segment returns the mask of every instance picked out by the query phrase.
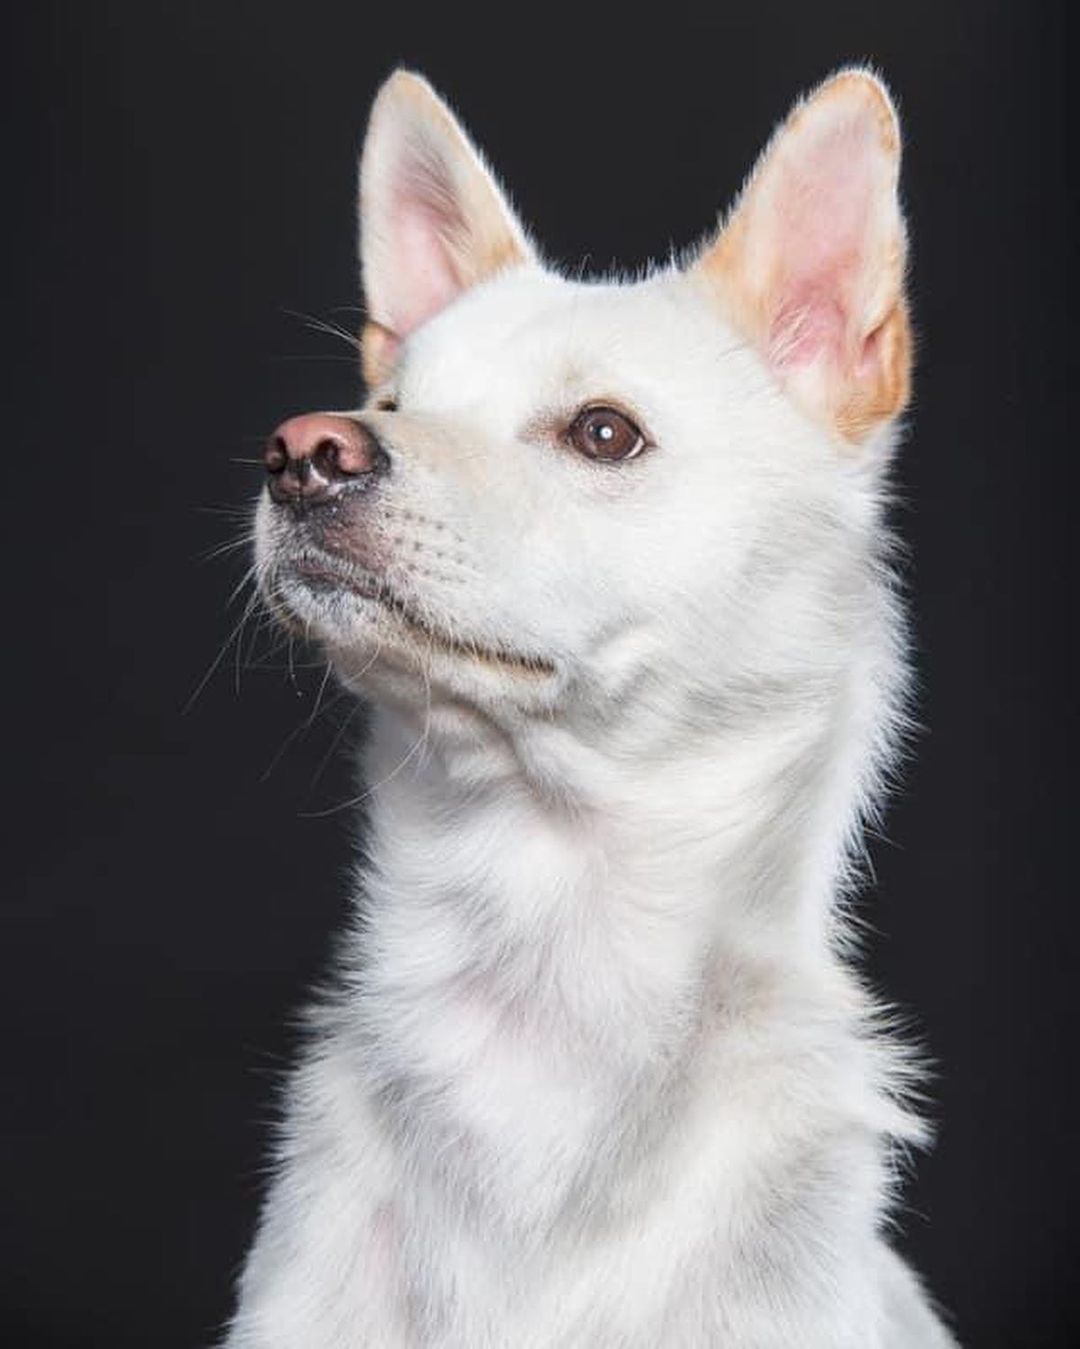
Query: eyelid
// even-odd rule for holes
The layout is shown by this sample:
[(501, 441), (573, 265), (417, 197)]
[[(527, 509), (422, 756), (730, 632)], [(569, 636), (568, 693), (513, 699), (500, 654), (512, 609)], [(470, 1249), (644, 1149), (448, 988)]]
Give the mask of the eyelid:
[(521, 428), (521, 438), (528, 441), (549, 441), (561, 446), (566, 445), (569, 432), (577, 419), (587, 411), (607, 408), (622, 415), (636, 426), (644, 442), (642, 449), (656, 448), (657, 443), (643, 417), (632, 405), (622, 398), (600, 394), (581, 398), (573, 403), (555, 407), (535, 415)]
[(608, 409), (622, 416), (636, 426), (647, 446), (655, 445), (655, 440), (647, 425), (644, 417), (633, 405), (623, 398), (605, 395), (585, 398), (570, 412), (566, 424), (570, 426), (577, 417), (588, 411)]

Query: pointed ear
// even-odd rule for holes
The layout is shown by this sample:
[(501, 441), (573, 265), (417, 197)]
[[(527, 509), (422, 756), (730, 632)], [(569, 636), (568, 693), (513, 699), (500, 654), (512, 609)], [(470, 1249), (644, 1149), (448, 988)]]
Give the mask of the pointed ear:
[(898, 200), (900, 137), (896, 114), (885, 86), (867, 71), (851, 70), (834, 76), (794, 109), (765, 151), (720, 235), (694, 265), (733, 319), (759, 347), (783, 383), (807, 409), (849, 441), (860, 441), (903, 409), (909, 393), (911, 345), (904, 293), (905, 231)]
[(360, 253), (368, 321), (362, 340), (364, 375), (370, 385), (380, 382), (391, 370), (400, 344), (408, 335), (470, 287), (505, 268), (531, 260), (532, 252), (523, 230), (481, 158), (445, 104), (422, 77), (399, 69), (384, 83), (373, 106), (361, 160), (360, 177)]

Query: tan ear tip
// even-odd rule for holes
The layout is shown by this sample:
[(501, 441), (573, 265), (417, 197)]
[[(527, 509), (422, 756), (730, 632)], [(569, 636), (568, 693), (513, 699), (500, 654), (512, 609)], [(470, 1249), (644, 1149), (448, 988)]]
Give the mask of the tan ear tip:
[(399, 101), (407, 102), (414, 105), (418, 103), (429, 103), (438, 97), (429, 81), (419, 72), (404, 66), (399, 66), (392, 71), (379, 88), (375, 101), (376, 105)]
[(886, 81), (875, 71), (868, 66), (852, 66), (839, 70), (825, 79), (807, 98), (805, 106), (812, 107), (845, 103), (854, 111), (871, 115), (875, 118), (884, 147), (894, 153), (900, 149), (900, 124), (895, 102)]

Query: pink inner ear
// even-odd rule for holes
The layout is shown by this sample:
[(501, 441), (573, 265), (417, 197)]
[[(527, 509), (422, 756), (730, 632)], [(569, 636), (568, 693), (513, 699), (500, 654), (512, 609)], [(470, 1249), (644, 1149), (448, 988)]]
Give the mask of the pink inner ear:
[(781, 366), (808, 364), (824, 356), (833, 361), (843, 360), (861, 297), (866, 269), (880, 243), (873, 236), (873, 209), (877, 146), (860, 125), (840, 124), (806, 147), (798, 159), (780, 164), (769, 205), (772, 211), (770, 253), (773, 260), (770, 286), (769, 352)]
[(767, 340), (769, 357), (779, 367), (786, 368), (813, 363), (821, 355), (838, 355), (844, 346), (846, 330), (846, 317), (843, 309), (829, 289), (806, 286), (802, 292), (795, 290), (786, 295), (780, 308), (771, 319)]
[(461, 283), (454, 270), (445, 236), (448, 225), (423, 189), (407, 183), (394, 194), (394, 212), (391, 223), (397, 275), (388, 294), (389, 305), (385, 322), (399, 338), (404, 338), (450, 303), (461, 292)]

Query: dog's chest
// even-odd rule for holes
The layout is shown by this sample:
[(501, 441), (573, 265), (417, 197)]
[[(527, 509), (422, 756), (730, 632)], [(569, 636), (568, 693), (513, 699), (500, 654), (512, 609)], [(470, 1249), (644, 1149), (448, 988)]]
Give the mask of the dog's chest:
[[(679, 1073), (688, 990), (639, 986), (614, 964), (596, 911), (605, 899), (591, 892), (572, 899), (547, 876), (551, 892), (541, 900), (534, 885), (524, 893), (487, 894), (462, 882), (386, 911), (372, 933), (381, 955), (367, 982), (363, 1062), (392, 1127), (427, 1185), (462, 1215), (486, 1213), (489, 1225), (504, 1226), (507, 1240), (528, 1240), (531, 1232), (551, 1225), (571, 1198), (594, 1208), (610, 1193), (611, 1180), (642, 1146), (661, 1090)], [(569, 930), (564, 917), (568, 901), (580, 908)]]
[[(728, 1316), (760, 1295), (759, 1253), (771, 1284), (813, 1293), (816, 1274), (800, 1267), (822, 1232), (806, 1177), (821, 1172), (822, 1158), (805, 1156), (811, 1120), (786, 1109), (805, 1053), (771, 1034), (760, 1010), (772, 997), (770, 980), (739, 966), (718, 970), (697, 922), (717, 875), (667, 875), (664, 891), (645, 887), (649, 846), (605, 847), (514, 813), (504, 799), (493, 812), (436, 813), (413, 797), (392, 814), (392, 847), (381, 847), (384, 820), (373, 820), (372, 864), (363, 882), (364, 921), (346, 961), (355, 981), (342, 1007), (331, 1056), (361, 1117), (351, 1122), (352, 1103), (337, 1116), (351, 1137), (336, 1180), (321, 1174), (340, 1220), (341, 1266), (359, 1254), (387, 1318), (405, 1325), (403, 1344), (678, 1345), (684, 1306), (688, 1343), (700, 1344), (704, 1317)], [(854, 1193), (856, 1167), (844, 1166), (845, 1184)], [(778, 1223), (770, 1207), (782, 1201), (786, 1211)], [(339, 1199), (356, 1191), (354, 1209)]]
[[(366, 1174), (363, 1190), (383, 1197), (372, 1209), (365, 1204), (341, 1223), (342, 1265), (364, 1229), (364, 1275), (355, 1292), (386, 1306), (385, 1324), (401, 1325), (402, 1345), (511, 1344), (525, 1346), (641, 1346), (716, 1343), (723, 1328), (754, 1323), (762, 1297), (771, 1309), (818, 1298), (829, 1240), (819, 1188), (831, 1189), (842, 1177), (851, 1194), (870, 1187), (861, 1150), (823, 1160), (775, 1129), (760, 1106), (768, 1084), (744, 1084), (745, 1102), (735, 1103), (732, 1088), (706, 1090), (690, 1064), (646, 1092), (610, 1071), (599, 1086), (592, 1066), (556, 1071), (519, 1028), (499, 1027), (493, 1009), (471, 1002), (444, 1015), (437, 1043), (384, 1091), (382, 1122), (393, 1120), (392, 1161), (375, 1183), (361, 1159), (331, 1189), (345, 1194)], [(380, 1052), (402, 1056), (402, 1041), (390, 1036)]]

